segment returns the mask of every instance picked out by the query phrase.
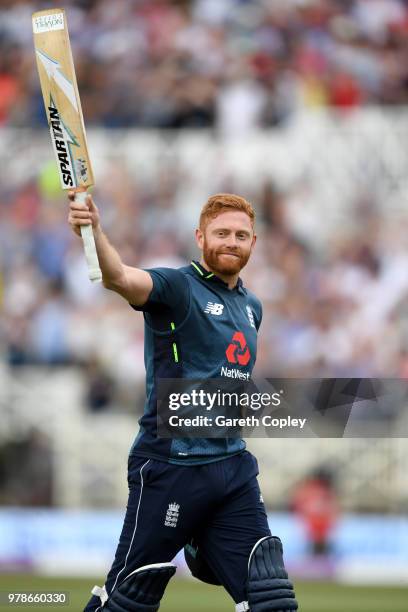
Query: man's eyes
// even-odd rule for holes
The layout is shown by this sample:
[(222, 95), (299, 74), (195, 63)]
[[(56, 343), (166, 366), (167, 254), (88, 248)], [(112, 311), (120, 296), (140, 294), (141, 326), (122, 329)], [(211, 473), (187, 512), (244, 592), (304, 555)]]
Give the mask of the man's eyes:
[[(237, 236), (240, 239), (246, 239), (247, 237), (248, 236), (244, 233), (238, 233)], [(221, 237), (227, 235), (227, 232), (225, 231), (221, 231), (221, 230), (217, 232), (217, 235)]]

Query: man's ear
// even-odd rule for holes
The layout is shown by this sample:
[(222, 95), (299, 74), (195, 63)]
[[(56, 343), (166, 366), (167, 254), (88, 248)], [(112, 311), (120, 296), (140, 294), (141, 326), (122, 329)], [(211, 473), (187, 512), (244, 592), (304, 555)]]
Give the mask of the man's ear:
[(203, 250), (204, 235), (203, 231), (199, 228), (198, 227), (195, 231), (195, 237), (197, 245), (200, 250)]

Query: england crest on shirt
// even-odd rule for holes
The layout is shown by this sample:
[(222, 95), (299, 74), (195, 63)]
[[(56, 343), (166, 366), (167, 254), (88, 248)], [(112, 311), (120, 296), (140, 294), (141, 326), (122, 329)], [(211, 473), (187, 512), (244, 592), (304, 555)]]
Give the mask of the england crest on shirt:
[(247, 313), (250, 325), (252, 326), (250, 327), (256, 328), (253, 313), (251, 308), (248, 304), (246, 307), (246, 309)]

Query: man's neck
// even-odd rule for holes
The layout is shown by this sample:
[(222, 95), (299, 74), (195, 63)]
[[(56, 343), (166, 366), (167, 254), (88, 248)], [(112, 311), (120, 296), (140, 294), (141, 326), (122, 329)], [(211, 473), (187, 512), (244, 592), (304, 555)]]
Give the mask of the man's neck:
[(228, 289), (233, 289), (237, 284), (239, 276), (239, 272), (233, 275), (228, 275), (222, 274), (211, 269), (204, 260), (205, 259), (201, 258), (200, 262), (201, 266), (210, 272), (212, 272), (219, 278), (228, 284)]

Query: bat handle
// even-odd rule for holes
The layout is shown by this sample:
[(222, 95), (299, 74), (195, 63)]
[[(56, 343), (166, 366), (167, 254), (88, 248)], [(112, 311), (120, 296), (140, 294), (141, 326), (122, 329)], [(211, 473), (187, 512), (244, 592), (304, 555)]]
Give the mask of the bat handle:
[[(102, 275), (99, 264), (95, 243), (92, 226), (91, 224), (85, 226), (81, 226), (81, 234), (83, 241), (86, 260), (87, 262), (89, 278), (92, 282), (102, 282)], [(85, 203), (85, 199), (88, 194), (85, 190), (84, 192), (76, 192), (75, 196), (75, 200), (81, 203)]]

